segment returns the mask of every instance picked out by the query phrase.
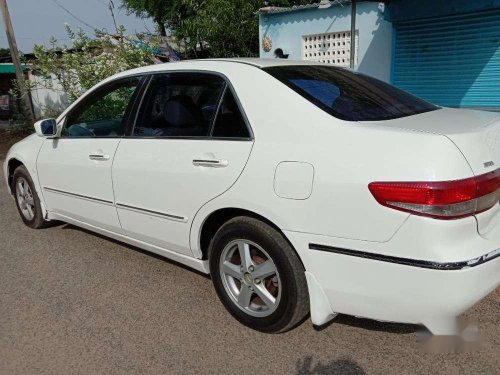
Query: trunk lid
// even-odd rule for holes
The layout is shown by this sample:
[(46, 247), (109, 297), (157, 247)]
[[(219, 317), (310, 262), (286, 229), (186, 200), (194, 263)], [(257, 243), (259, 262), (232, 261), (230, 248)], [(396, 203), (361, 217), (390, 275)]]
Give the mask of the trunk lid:
[[(453, 142), (464, 156), (471, 168), (473, 174), (477, 176), (500, 169), (500, 113), (462, 109), (442, 108), (437, 110), (416, 115), (392, 120), (373, 122), (365, 122), (374, 125), (392, 127), (443, 135)], [(478, 223), (479, 234), (486, 235), (492, 230), (492, 224), (500, 220), (500, 204), (484, 213), (476, 216)]]

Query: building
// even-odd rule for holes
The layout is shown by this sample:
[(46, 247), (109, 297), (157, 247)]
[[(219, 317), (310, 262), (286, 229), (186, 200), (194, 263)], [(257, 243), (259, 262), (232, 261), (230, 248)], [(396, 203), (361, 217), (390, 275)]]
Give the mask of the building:
[[(51, 88), (48, 89), (47, 80), (36, 71), (31, 68), (31, 63), (36, 57), (32, 54), (25, 54), (26, 62), (22, 66), (25, 80), (29, 83), (30, 89), (28, 93), (33, 111), (36, 118), (51, 117), (55, 116), (60, 113), (69, 105), (69, 101), (61, 86), (57, 82), (54, 76), (52, 80)], [(21, 107), (21, 103), (19, 99), (15, 97), (13, 92), (16, 79), (15, 70), (10, 55), (0, 58), (0, 121), (12, 123), (16, 121), (16, 116), (20, 116)]]
[(14, 67), (12, 63), (0, 63), (0, 121), (7, 121), (11, 119), (13, 115), (13, 109), (16, 104), (15, 99), (10, 93), (13, 87), (13, 81), (16, 77)]
[[(500, 111), (500, 0), (457, 0), (453, 1), (439, 0), (395, 0), (379, 2), (357, 0), (355, 6), (354, 69), (391, 83), (430, 101), (443, 106), (480, 108)], [(259, 10), (260, 56), (274, 59), (276, 55), (292, 59), (322, 61), (328, 64), (349, 67), (351, 47), (351, 16), (352, 4), (350, 0), (323, 1), (319, 3), (288, 8), (267, 7)]]

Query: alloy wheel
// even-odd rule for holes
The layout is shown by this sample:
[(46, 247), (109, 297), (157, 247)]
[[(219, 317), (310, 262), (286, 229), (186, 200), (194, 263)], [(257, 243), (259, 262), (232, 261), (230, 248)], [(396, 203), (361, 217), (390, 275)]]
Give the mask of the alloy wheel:
[(30, 221), (34, 219), (36, 207), (32, 191), (27, 181), (23, 177), (17, 178), (16, 187), (16, 195), (17, 201), (23, 216), (26, 220)]
[(248, 314), (255, 317), (265, 317), (271, 315), (277, 308), (280, 302), (282, 289), (280, 277), (277, 268), (275, 264), (269, 255), (262, 247), (248, 240), (238, 239), (230, 242), (223, 250), (221, 254), (219, 268), (222, 281), (226, 291), (235, 305)]

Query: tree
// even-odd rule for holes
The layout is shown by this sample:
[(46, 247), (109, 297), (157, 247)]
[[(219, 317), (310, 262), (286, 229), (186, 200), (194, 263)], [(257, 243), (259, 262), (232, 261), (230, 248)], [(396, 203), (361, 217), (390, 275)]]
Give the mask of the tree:
[(161, 36), (165, 36), (167, 35), (165, 26), (175, 4), (179, 0), (122, 0), (122, 5), (129, 14), (135, 14), (136, 16), (145, 18), (150, 17), (153, 19), (157, 26)]
[(257, 10), (264, 6), (288, 6), (305, 4), (311, 2), (307, 0), (271, 0), (267, 1), (259, 0), (122, 0), (123, 7), (129, 12), (141, 17), (150, 17), (157, 23), (161, 36), (166, 35), (166, 26), (172, 31), (173, 35), (185, 45), (188, 56), (197, 57), (217, 57), (254, 56), (258, 54), (258, 18), (256, 14)]
[[(209, 0), (200, 3), (194, 12), (181, 20), (173, 32), (177, 38), (185, 41), (189, 49), (196, 55), (200, 50), (209, 49), (209, 57), (222, 57), (255, 56), (258, 52), (258, 18), (255, 13), (262, 4), (262, 0)], [(184, 0), (185, 4), (193, 0)]]
[(10, 49), (6, 48), (0, 48), (0, 58), (7, 57), (11, 56), (10, 55)]

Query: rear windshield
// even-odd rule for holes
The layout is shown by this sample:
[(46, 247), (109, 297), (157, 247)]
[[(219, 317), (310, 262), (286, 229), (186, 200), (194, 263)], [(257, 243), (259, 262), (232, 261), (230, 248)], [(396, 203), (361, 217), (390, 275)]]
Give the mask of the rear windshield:
[(296, 66), (280, 66), (264, 68), (265, 71), (325, 111), (339, 119), (350, 121), (376, 121), (400, 118), (434, 110), (438, 107), (393, 86), (366, 75), (356, 73), (340, 68), (328, 66), (317, 66), (313, 65), (305, 66), (298, 65)]

